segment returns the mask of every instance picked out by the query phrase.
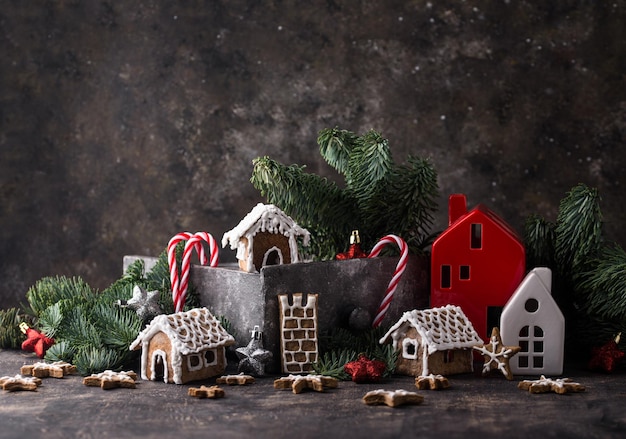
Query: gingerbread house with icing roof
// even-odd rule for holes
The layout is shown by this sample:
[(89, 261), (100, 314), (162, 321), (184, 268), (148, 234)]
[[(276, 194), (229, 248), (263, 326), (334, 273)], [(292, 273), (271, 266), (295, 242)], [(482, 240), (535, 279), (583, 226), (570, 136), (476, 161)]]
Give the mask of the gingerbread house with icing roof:
[(211, 314), (207, 308), (197, 308), (189, 311), (157, 316), (151, 322), (137, 337), (130, 346), (130, 350), (141, 349), (141, 379), (157, 381), (161, 379), (165, 382), (180, 384), (192, 381), (204, 379), (222, 374), (225, 370), (227, 364), (226, 355), (226, 347), (235, 343), (234, 338), (224, 329), (216, 318)]
[(298, 238), (302, 238), (302, 246), (309, 246), (310, 234), (306, 229), (301, 227), (290, 217), (274, 205), (259, 203), (245, 216), (237, 226), (223, 235), (221, 246), (225, 247), (230, 244), (230, 248), (237, 251), (236, 256), (239, 262), (240, 269), (247, 272), (257, 272), (266, 265), (279, 265), (299, 262), (298, 243)]
[(399, 351), (398, 359), (396, 365), (396, 373), (414, 376), (423, 376), (431, 374), (449, 375), (453, 374), (468, 373), (473, 371), (473, 360), (472, 347), (484, 344), (469, 320), (460, 307), (451, 305), (437, 308), (407, 311), (389, 330), (380, 340), (381, 344), (392, 342), (395, 350)]

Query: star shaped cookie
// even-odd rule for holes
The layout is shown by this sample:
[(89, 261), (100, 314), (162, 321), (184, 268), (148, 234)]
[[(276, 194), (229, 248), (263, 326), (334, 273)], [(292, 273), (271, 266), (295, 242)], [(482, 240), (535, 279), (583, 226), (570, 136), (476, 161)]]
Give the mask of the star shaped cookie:
[(338, 380), (332, 377), (320, 375), (289, 375), (289, 376), (278, 379), (274, 381), (274, 389), (284, 389), (291, 388), (296, 395), (306, 389), (310, 389), (319, 392), (324, 392), (325, 388), (336, 388), (338, 385)]
[(500, 370), (505, 377), (509, 380), (513, 379), (509, 363), (510, 359), (521, 350), (521, 346), (504, 346), (498, 328), (494, 326), (489, 342), (481, 346), (474, 346), (473, 348), (482, 354), (484, 358), (484, 363), (482, 371), (482, 375), (486, 375), (493, 370)]
[(543, 374), (539, 380), (525, 380), (518, 383), (518, 388), (522, 390), (527, 390), (531, 393), (540, 393), (553, 392), (559, 394), (564, 394), (570, 392), (580, 392), (585, 391), (585, 386), (575, 382), (568, 378), (556, 379), (546, 378)]
[(449, 388), (450, 386), (448, 379), (441, 375), (430, 374), (425, 376), (419, 376), (415, 378), (415, 385), (418, 389), (423, 390), (427, 389), (432, 390), (437, 390)]
[(390, 407), (397, 407), (403, 405), (415, 405), (420, 404), (424, 401), (424, 397), (415, 392), (411, 392), (404, 390), (387, 391), (389, 390), (378, 389), (366, 393), (362, 399), (365, 404), (370, 405), (386, 405)]

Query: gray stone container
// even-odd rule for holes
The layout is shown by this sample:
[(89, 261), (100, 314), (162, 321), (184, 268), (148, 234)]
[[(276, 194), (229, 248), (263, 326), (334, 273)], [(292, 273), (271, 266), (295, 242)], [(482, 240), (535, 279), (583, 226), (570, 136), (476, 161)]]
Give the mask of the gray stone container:
[[(264, 347), (273, 353), (273, 360), (266, 368), (267, 373), (278, 373), (280, 369), (280, 324), (278, 294), (301, 293), (318, 293), (318, 337), (338, 327), (361, 329), (370, 327), (398, 262), (398, 257), (378, 257), (370, 259), (357, 259), (337, 261), (306, 262), (262, 267), (260, 273), (249, 273), (241, 271), (236, 266), (212, 267), (192, 265), (190, 272), (190, 281), (196, 289), (201, 305), (207, 307), (216, 316), (224, 316), (231, 324), (237, 346), (245, 346), (250, 340), (251, 330), (258, 325), (263, 334)], [(428, 308), (430, 290), (428, 257), (412, 256), (408, 258), (406, 269), (399, 283), (381, 326), (389, 327), (397, 321), (405, 311)], [(144, 259), (147, 271), (155, 259), (138, 256), (125, 256), (124, 268), (137, 259)]]

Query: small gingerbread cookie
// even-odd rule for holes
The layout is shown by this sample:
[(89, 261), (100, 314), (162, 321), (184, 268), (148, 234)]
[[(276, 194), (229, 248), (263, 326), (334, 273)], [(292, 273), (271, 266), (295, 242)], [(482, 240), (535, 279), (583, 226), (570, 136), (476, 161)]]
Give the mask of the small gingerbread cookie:
[(134, 371), (122, 372), (116, 372), (109, 370), (104, 370), (106, 371), (83, 378), (83, 384), (87, 386), (100, 387), (104, 390), (108, 390), (116, 388), (135, 388), (136, 386), (137, 375)]
[(216, 379), (216, 384), (239, 385), (244, 385), (251, 384), (255, 382), (255, 378), (249, 375), (240, 374), (238, 375), (230, 375), (222, 376)]
[(365, 404), (370, 405), (386, 405), (390, 407), (397, 407), (403, 405), (416, 405), (420, 404), (424, 401), (424, 397), (414, 392), (410, 392), (405, 390), (400, 390), (390, 391), (379, 389), (367, 393), (362, 399)]
[(437, 390), (449, 388), (450, 386), (448, 379), (441, 375), (430, 374), (425, 376), (419, 376), (415, 378), (415, 385), (418, 389), (423, 390), (429, 389), (430, 390)]
[(53, 363), (39, 362), (29, 365), (25, 365), (21, 367), (20, 371), (22, 375), (28, 375), (40, 378), (45, 378), (49, 377), (58, 378), (62, 378), (67, 375), (77, 373), (77, 367), (64, 361), (58, 361)]
[(5, 376), (0, 378), (0, 385), (3, 390), (11, 392), (16, 391), (36, 391), (38, 386), (42, 385), (42, 379), (35, 377), (25, 377), (20, 375), (16, 375), (13, 377)]
[(225, 396), (224, 390), (217, 386), (213, 386), (209, 387), (202, 385), (201, 387), (197, 388), (192, 387), (188, 389), (188, 395), (194, 397), (201, 399), (214, 399), (221, 398)]
[(512, 380), (513, 375), (512, 374), (509, 363), (510, 359), (521, 350), (521, 346), (504, 346), (501, 337), (499, 329), (494, 326), (489, 342), (481, 346), (472, 347), (484, 356), (484, 363), (482, 371), (482, 375), (486, 375), (493, 370), (500, 370), (507, 380)]
[(310, 389), (319, 392), (324, 392), (324, 388), (336, 388), (338, 385), (338, 380), (332, 377), (320, 375), (289, 375), (289, 376), (278, 379), (274, 381), (274, 389), (286, 389), (291, 388), (296, 395), (306, 389)]
[(572, 391), (572, 393), (585, 391), (585, 387), (579, 383), (573, 382), (570, 378), (554, 379), (547, 378), (542, 374), (539, 380), (525, 380), (518, 383), (518, 388), (522, 390), (527, 390), (532, 394), (552, 392), (559, 394), (564, 394)]

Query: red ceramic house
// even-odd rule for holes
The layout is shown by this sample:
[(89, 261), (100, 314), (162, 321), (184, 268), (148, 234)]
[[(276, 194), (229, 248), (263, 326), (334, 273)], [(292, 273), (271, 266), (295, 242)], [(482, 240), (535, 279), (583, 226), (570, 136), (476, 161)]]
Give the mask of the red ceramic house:
[(481, 203), (468, 212), (465, 194), (452, 194), (449, 199), (449, 227), (433, 242), (431, 256), (431, 307), (441, 307), (449, 304), (460, 306), (480, 336), (488, 338), (492, 328), (499, 325), (499, 318), (503, 308), (524, 277), (525, 273), (525, 249), (520, 238), (512, 228), (493, 212)]

